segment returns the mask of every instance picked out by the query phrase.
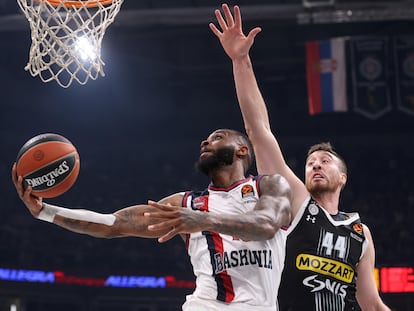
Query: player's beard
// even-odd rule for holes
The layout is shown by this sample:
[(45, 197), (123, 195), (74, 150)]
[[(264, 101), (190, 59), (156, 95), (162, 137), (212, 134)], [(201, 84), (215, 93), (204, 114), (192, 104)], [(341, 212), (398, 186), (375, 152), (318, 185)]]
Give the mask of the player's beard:
[(309, 193), (314, 197), (316, 197), (324, 193), (335, 192), (337, 188), (337, 185), (335, 185), (330, 182), (323, 184), (325, 183), (309, 183), (309, 181), (306, 185), (306, 187)]
[(231, 147), (223, 147), (218, 149), (212, 154), (208, 157), (200, 158), (196, 164), (197, 169), (203, 173), (208, 176), (215, 170), (223, 166), (229, 165), (233, 164), (233, 160), (235, 149)]

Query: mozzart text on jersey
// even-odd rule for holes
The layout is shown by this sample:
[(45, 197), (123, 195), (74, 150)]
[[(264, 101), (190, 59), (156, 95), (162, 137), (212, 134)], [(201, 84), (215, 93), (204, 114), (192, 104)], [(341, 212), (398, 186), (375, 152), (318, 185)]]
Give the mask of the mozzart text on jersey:
[(316, 272), (320, 274), (326, 275), (346, 283), (351, 283), (355, 274), (354, 269), (350, 266), (344, 263), (334, 260), (313, 255), (307, 254), (299, 254), (296, 259), (296, 267), (300, 270), (306, 270)]

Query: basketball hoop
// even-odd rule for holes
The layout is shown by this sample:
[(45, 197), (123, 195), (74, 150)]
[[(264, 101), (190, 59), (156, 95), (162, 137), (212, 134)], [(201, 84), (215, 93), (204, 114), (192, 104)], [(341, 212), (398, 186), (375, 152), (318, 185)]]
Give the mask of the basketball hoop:
[(30, 23), (32, 42), (29, 55), (29, 60), (25, 68), (33, 77), (38, 75), (43, 82), (49, 82), (55, 80), (61, 87), (68, 88), (74, 80), (83, 86), (90, 79), (96, 80), (100, 75), (105, 76), (103, 69), (104, 63), (101, 58), (101, 43), (107, 27), (111, 24), (118, 13), (124, 0), (16, 0)]

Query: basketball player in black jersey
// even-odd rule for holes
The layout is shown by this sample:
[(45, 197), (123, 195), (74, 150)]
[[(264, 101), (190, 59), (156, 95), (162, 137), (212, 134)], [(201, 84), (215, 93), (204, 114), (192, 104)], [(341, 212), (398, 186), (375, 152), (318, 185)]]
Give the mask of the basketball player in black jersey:
[(232, 61), (236, 90), (247, 133), (253, 144), (256, 155), (258, 174), (282, 174), (289, 181), (292, 191), (292, 222), (287, 232), (285, 266), (283, 272), (278, 297), (280, 311), (299, 311), (308, 310), (321, 311), (358, 310), (358, 305), (363, 310), (390, 310), (382, 301), (377, 290), (374, 275), (375, 251), (371, 235), (367, 226), (361, 224), (357, 213), (348, 214), (339, 211), (339, 200), (341, 191), (347, 180), (346, 164), (327, 142), (310, 147), (305, 166), (305, 184), (300, 180), (287, 165), (277, 141), (271, 130), (266, 106), (256, 81), (249, 54), (255, 38), (261, 30), (259, 27), (252, 29), (247, 36), (243, 34), (240, 10), (235, 6), (233, 16), (228, 6), (223, 3), (222, 8), (224, 17), (219, 10), (215, 11), (218, 23), (218, 27), (211, 23), (210, 28), (220, 41), (225, 51)]

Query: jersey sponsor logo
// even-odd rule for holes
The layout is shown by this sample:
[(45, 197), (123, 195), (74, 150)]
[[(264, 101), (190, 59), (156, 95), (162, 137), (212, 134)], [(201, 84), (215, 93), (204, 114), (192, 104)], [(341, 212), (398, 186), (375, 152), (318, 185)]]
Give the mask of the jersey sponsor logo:
[(229, 252), (219, 253), (214, 253), (215, 265), (215, 274), (218, 274), (226, 270), (233, 268), (247, 266), (256, 266), (262, 268), (272, 269), (272, 253), (270, 249), (257, 250), (241, 249), (239, 250), (234, 250)]
[(343, 284), (337, 281), (328, 279), (321, 280), (318, 276), (319, 275), (313, 275), (308, 277), (303, 280), (303, 284), (308, 287), (312, 288), (311, 292), (316, 292), (321, 291), (326, 289), (336, 295), (338, 295), (344, 299), (346, 295), (346, 291), (348, 287), (348, 285)]
[(307, 254), (299, 254), (296, 259), (296, 268), (300, 270), (312, 271), (321, 274), (331, 277), (343, 282), (347, 283), (351, 283), (355, 274), (354, 269), (350, 266), (344, 263), (334, 260), (313, 255)]

